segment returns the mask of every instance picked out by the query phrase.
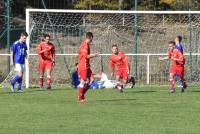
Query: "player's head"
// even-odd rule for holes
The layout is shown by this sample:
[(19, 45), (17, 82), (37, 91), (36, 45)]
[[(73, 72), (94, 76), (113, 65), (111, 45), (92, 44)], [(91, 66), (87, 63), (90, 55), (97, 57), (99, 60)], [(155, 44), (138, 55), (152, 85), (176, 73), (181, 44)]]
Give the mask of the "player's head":
[(180, 43), (182, 40), (182, 36), (178, 35), (177, 37), (176, 35), (175, 41), (176, 43)]
[(113, 46), (112, 44), (112, 53), (114, 54), (118, 54), (118, 47), (115, 43)]
[(169, 50), (172, 51), (175, 47), (175, 42), (173, 41), (169, 41), (168, 44)]
[(91, 43), (93, 39), (93, 33), (91, 32), (87, 32), (86, 35), (86, 40), (89, 42), (87, 43)]
[(45, 43), (49, 43), (50, 39), (50, 35), (48, 34), (44, 34), (43, 36), (43, 40)]
[(26, 43), (26, 39), (28, 35), (27, 32), (22, 32), (20, 35), (20, 41), (24, 43), (25, 41)]

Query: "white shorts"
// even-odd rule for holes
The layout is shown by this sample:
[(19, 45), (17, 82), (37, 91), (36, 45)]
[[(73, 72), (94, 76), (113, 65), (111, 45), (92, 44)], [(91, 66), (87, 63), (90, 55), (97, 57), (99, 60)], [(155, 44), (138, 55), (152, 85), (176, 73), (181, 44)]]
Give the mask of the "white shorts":
[(22, 72), (25, 72), (25, 64), (20, 64), (16, 63), (15, 66), (15, 71), (20, 72), (18, 71)]

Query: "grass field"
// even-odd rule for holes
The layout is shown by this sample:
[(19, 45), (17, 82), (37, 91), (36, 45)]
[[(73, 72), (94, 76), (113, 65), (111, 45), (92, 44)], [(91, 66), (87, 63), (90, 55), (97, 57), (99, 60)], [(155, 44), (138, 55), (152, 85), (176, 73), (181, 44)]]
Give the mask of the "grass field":
[(174, 95), (167, 92), (168, 87), (136, 87), (133, 89), (128, 89), (122, 95), (113, 89), (95, 90), (89, 91), (87, 95), (87, 102), (80, 104), (76, 102), (76, 91), (69, 89), (55, 89), (48, 91), (40, 91), (37, 89), (24, 89), (24, 93), (9, 93), (9, 91), (0, 91), (0, 133), (3, 134), (200, 134), (200, 89), (197, 87), (190, 87), (185, 93), (181, 93), (178, 89)]

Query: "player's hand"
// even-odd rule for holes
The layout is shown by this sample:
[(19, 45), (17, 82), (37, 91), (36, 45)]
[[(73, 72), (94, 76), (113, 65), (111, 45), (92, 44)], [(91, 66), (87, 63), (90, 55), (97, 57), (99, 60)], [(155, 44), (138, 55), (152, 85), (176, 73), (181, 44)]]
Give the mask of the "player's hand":
[(163, 58), (161, 57), (158, 58), (160, 59), (158, 60), (163, 61)]
[(129, 69), (127, 72), (128, 76), (130, 73)]
[(97, 52), (93, 54), (95, 55), (94, 56), (96, 57), (100, 54)]

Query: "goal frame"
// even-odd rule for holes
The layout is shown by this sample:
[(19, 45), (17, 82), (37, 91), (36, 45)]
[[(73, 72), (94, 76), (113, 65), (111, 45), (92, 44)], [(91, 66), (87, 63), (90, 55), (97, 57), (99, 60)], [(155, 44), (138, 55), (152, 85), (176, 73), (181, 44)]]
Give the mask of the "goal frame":
[[(72, 10), (54, 9), (26, 9), (26, 32), (30, 35), (31, 31), (30, 28), (30, 24), (29, 20), (30, 18), (29, 16), (30, 12), (42, 12), (51, 13), (49, 12), (58, 13), (99, 13), (104, 14), (108, 13), (110, 14), (114, 13), (127, 14), (164, 14), (200, 14), (200, 11), (131, 11), (113, 10)], [(155, 54), (150, 53), (136, 54), (130, 53), (126, 55), (130, 55), (135, 56), (133, 55), (142, 56), (146, 56), (147, 60), (146, 66), (147, 74), (146, 79), (147, 77), (146, 84), (150, 84), (150, 67), (149, 69), (150, 63), (150, 56), (159, 56), (166, 55), (165, 53), (161, 53)], [(27, 58), (25, 65), (26, 63), (26, 67), (25, 82), (26, 88), (29, 88), (29, 61)], [(30, 36), (27, 36), (27, 42), (26, 40), (28, 51), (27, 49), (28, 56), (31, 56), (36, 55), (38, 54), (33, 54), (29, 53), (30, 40)], [(200, 56), (200, 53), (193, 53), (189, 52), (191, 53), (185, 53), (185, 55), (193, 56), (196, 55)], [(78, 55), (76, 54), (55, 54), (58, 55), (62, 56), (73, 55)], [(102, 55), (111, 55), (109, 54), (99, 54)]]

